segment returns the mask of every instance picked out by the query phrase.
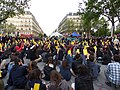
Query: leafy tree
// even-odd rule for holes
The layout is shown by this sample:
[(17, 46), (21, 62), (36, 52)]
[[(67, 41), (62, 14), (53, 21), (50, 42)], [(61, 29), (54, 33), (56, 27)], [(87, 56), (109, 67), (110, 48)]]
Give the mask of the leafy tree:
[[(82, 1), (84, 2), (79, 4), (79, 13), (82, 17), (82, 26), (84, 30), (85, 33), (86, 31), (89, 35), (88, 34), (89, 38), (92, 31), (93, 27), (97, 25), (97, 21), (99, 20), (100, 15), (99, 14), (94, 12), (94, 10), (91, 10), (88, 5), (88, 1), (90, 0), (86, 1)], [(81, 6), (83, 4), (86, 6), (83, 8)]]
[(7, 19), (7, 18), (15, 16), (15, 15), (24, 14), (24, 10), (25, 8), (29, 8), (29, 4), (27, 3), (31, 0), (0, 0), (0, 23)]
[(115, 18), (117, 17), (120, 23), (120, 16), (119, 18), (120, 12), (120, 0), (88, 0), (86, 1), (85, 2), (86, 6), (89, 11), (90, 8), (90, 11), (94, 11), (92, 12), (96, 14), (100, 17), (102, 15), (106, 17), (108, 20), (109, 21), (111, 22), (113, 30), (112, 29), (111, 36), (115, 35), (114, 34), (115, 26), (115, 21), (116, 23)]
[(12, 24), (7, 25), (9, 24), (6, 24), (4, 32), (9, 33), (15, 33), (16, 29), (16, 26), (15, 25), (11, 23)]
[(71, 19), (67, 19), (65, 22), (64, 27), (63, 25), (62, 31), (67, 32), (71, 32), (75, 31), (76, 27), (75, 29), (75, 22)]
[(115, 31), (115, 34), (119, 34), (120, 33), (120, 29), (119, 29)]
[(110, 25), (105, 21), (106, 20), (102, 17), (99, 21), (98, 19), (96, 26), (93, 28), (97, 30), (95, 35), (98, 36), (106, 36), (109, 30), (107, 27)]
[(41, 38), (45, 35), (43, 33), (39, 33), (39, 37)]

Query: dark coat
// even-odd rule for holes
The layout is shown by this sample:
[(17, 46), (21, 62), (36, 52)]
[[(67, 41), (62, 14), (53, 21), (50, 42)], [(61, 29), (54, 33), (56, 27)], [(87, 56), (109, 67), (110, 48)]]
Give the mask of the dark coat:
[(48, 66), (45, 66), (43, 70), (45, 75), (44, 79), (48, 81), (50, 81), (50, 74), (52, 70), (54, 70), (56, 69)]
[(34, 86), (35, 83), (40, 84), (40, 86), (39, 90), (46, 90), (46, 88), (45, 84), (43, 84), (41, 80), (29, 80), (27, 83), (25, 90), (32, 90), (30, 89), (35, 87)]
[(79, 74), (79, 76), (75, 78), (75, 90), (94, 90), (93, 83), (93, 81), (91, 77), (87, 75), (85, 76), (80, 76)]
[(19, 89), (23, 89), (25, 86), (27, 82), (27, 77), (26, 79), (27, 72), (26, 68), (23, 66), (16, 66), (14, 65), (10, 72), (8, 82), (7, 82), (9, 86), (14, 86)]

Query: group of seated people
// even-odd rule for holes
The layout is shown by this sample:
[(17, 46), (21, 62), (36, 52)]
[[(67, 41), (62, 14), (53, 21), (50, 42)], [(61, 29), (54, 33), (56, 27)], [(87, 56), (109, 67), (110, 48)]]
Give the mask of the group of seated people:
[[(39, 52), (39, 54), (37, 55), (36, 54), (32, 48), (38, 48), (38, 46), (36, 45), (32, 45), (28, 48), (26, 45), (25, 51), (29, 56), (31, 61), (28, 64), (24, 63), (23, 57), (26, 57), (20, 53), (22, 53), (21, 51), (18, 55), (18, 51), (16, 51), (13, 50), (10, 55), (10, 61), (6, 65), (6, 63), (7, 60), (1, 60), (0, 71), (1, 69), (2, 73), (0, 73), (0, 90), (13, 90), (17, 89), (32, 90), (94, 90), (93, 81), (97, 79), (101, 70), (100, 68), (101, 66), (97, 64), (95, 58), (95, 51), (93, 50), (94, 48), (90, 46), (91, 47), (87, 48), (88, 56), (85, 56), (82, 49), (79, 53), (77, 50), (77, 49), (81, 50), (78, 47), (74, 49), (75, 53), (71, 53), (74, 55), (66, 54), (68, 52), (66, 48), (65, 54), (64, 52), (63, 54), (64, 48), (61, 46), (58, 53), (56, 49), (55, 51), (55, 44), (51, 49), (51, 51), (46, 49), (47, 46), (43, 45), (44, 46), (42, 52)], [(110, 86), (113, 84), (119, 86), (120, 84), (120, 57), (118, 54), (113, 55), (113, 61), (107, 57), (108, 53), (106, 48), (104, 49), (103, 62), (101, 62), (105, 65), (107, 65), (107, 69), (105, 72), (106, 79), (107, 79), (105, 83)], [(42, 61), (42, 58), (45, 64), (43, 70), (40, 69), (38, 65), (39, 61)], [(9, 76), (7, 81), (7, 85), (4, 85), (2, 78), (6, 77), (7, 72)], [(71, 78), (74, 77), (73, 84), (70, 84), (69, 81), (71, 81)], [(35, 56), (37, 56), (39, 56), (40, 57), (36, 59)], [(40, 48), (40, 51), (41, 51), (42, 48)], [(26, 50), (29, 49), (29, 52)], [(4, 69), (4, 65), (5, 63), (5, 67)], [(17, 47), (15, 47), (16, 49), (17, 50)], [(65, 58), (62, 57), (65, 56)], [(100, 53), (99, 56), (100, 58)], [(26, 58), (28, 57), (27, 55)]]
[[(96, 79), (100, 71), (100, 66), (94, 63), (94, 58), (91, 54), (89, 57), (89, 58), (88, 62), (85, 65), (81, 63), (81, 59), (80, 54), (76, 54), (73, 63), (72, 61), (72, 65), (69, 64), (67, 60), (63, 60), (61, 64), (57, 65), (55, 61), (51, 55), (46, 62), (42, 71), (39, 68), (37, 64), (39, 62), (35, 61), (29, 61), (31, 62), (27, 64), (23, 64), (22, 60), (19, 57), (18, 59), (18, 55), (15, 52), (10, 55), (10, 61), (8, 65), (6, 70), (8, 71), (9, 75), (7, 82), (7, 84), (4, 88), (7, 90), (21, 89), (28, 90), (34, 89), (36, 84), (38, 84), (39, 85), (38, 90), (74, 90), (79, 90), (81, 87), (81, 90), (94, 90), (93, 84), (93, 80)], [(75, 78), (75, 84), (73, 87), (67, 82), (70, 81), (72, 76), (76, 77)], [(83, 86), (85, 85), (83, 84), (88, 84), (90, 87)], [(59, 69), (56, 69), (56, 68), (58, 65)], [(46, 83), (47, 80), (50, 83)]]

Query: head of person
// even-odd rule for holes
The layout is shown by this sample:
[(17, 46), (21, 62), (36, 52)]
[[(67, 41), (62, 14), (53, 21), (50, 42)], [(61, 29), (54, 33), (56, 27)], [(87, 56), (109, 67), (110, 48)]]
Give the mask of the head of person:
[(21, 66), (23, 64), (21, 59), (17, 57), (14, 61), (15, 66)]
[(51, 55), (48, 59), (47, 64), (48, 66), (54, 68), (54, 66), (53, 57)]
[(30, 75), (29, 79), (32, 80), (41, 80), (42, 76), (42, 72), (37, 68), (38, 69), (34, 69), (30, 74)]
[(75, 60), (80, 60), (80, 54), (76, 53), (75, 58)]
[(61, 74), (57, 71), (56, 70), (52, 70), (50, 75), (50, 79), (51, 81), (56, 82), (57, 85), (61, 82), (62, 78)]
[(62, 61), (62, 67), (64, 68), (68, 67), (68, 63), (67, 60), (63, 60), (65, 61)]
[(89, 75), (90, 73), (88, 67), (86, 65), (82, 65), (82, 64), (78, 66), (78, 75), (83, 76)]
[(94, 55), (89, 55), (89, 61), (94, 62)]
[(120, 62), (120, 56), (116, 54), (115, 56), (114, 54), (114, 58), (113, 58), (115, 62)]
[(38, 68), (37, 63), (38, 62), (32, 61), (28, 64), (29, 73), (30, 72), (33, 70)]
[(88, 53), (94, 55), (95, 51), (93, 47), (88, 47), (87, 50)]
[(17, 56), (15, 55), (10, 55), (10, 62), (14, 62), (17, 58)]

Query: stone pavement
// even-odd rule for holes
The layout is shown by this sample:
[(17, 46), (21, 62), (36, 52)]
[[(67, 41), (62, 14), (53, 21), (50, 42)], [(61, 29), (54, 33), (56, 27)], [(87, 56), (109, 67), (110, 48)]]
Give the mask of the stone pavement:
[[(112, 87), (107, 86), (105, 83), (106, 78), (105, 77), (104, 72), (106, 69), (106, 65), (101, 65), (101, 70), (100, 75), (99, 75), (97, 80), (94, 81), (94, 90), (120, 90), (120, 88), (116, 89), (115, 89)], [(40, 63), (39, 61), (38, 66), (40, 69), (42, 71), (44, 67), (45, 63), (41, 62)], [(74, 78), (73, 76), (69, 82), (68, 82), (70, 86), (74, 81)], [(8, 75), (3, 79), (5, 84), (6, 86)], [(25, 63), (28, 63), (29, 61), (30, 60), (25, 60)], [(57, 71), (59, 69), (57, 66)], [(46, 82), (45, 82), (46, 84), (48, 83)]]

